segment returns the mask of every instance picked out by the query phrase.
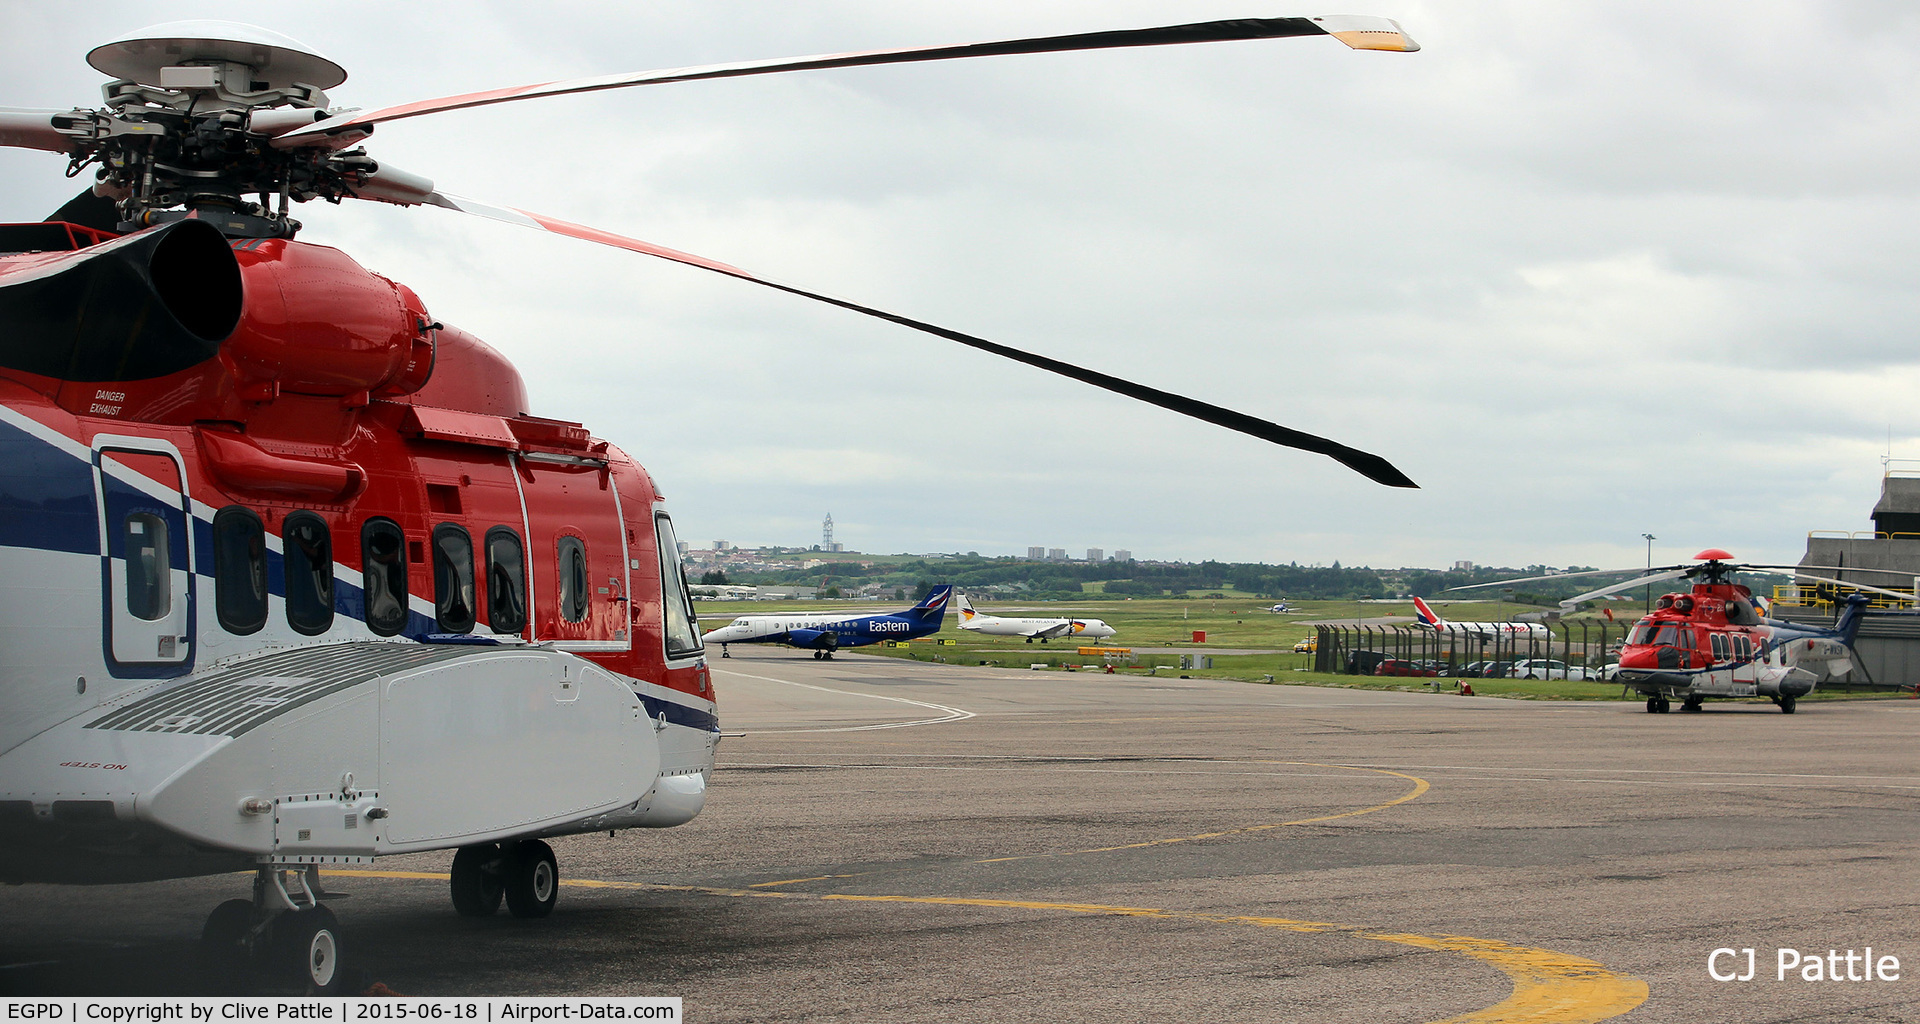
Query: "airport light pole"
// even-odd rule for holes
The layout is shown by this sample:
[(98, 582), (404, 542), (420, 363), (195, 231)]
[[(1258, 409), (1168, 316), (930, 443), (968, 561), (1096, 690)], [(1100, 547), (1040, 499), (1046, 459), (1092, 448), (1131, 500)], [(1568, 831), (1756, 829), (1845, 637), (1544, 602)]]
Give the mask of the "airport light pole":
[[(1656, 538), (1649, 533), (1642, 533), (1643, 538), (1647, 541), (1646, 567), (1649, 574), (1651, 567), (1651, 544)], [(1651, 607), (1651, 585), (1649, 582), (1645, 591), (1645, 607), (1646, 613), (1650, 613)]]

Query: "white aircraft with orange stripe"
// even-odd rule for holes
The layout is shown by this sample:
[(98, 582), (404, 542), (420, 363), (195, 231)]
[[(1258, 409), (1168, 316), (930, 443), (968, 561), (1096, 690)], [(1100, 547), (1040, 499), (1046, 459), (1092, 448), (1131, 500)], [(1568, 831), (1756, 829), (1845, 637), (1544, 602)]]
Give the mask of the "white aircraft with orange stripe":
[(1442, 635), (1495, 636), (1548, 636), (1549, 632), (1544, 624), (1511, 621), (1499, 622), (1451, 622), (1443, 619), (1426, 604), (1423, 599), (1416, 596), (1413, 600), (1417, 615), (1416, 627), (1429, 629)]
[(1098, 619), (1044, 618), (1021, 618), (984, 615), (976, 611), (965, 596), (960, 595), (957, 606), (961, 617), (959, 629), (990, 635), (1003, 636), (1024, 636), (1029, 643), (1038, 638), (1043, 643), (1057, 637), (1066, 637), (1090, 640), (1098, 640), (1115, 634), (1113, 627)]

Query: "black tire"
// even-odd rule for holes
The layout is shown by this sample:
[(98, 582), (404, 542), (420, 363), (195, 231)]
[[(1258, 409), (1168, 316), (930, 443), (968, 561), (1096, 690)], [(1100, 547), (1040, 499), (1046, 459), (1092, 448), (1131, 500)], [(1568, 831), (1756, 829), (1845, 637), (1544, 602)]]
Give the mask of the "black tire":
[(300, 994), (316, 996), (331, 996), (340, 994), (345, 985), (346, 972), (341, 969), (341, 944), (338, 921), (329, 909), (322, 905), (305, 910), (283, 913), (273, 921), (273, 971), (276, 987), (284, 983)]
[(210, 991), (222, 993), (244, 989), (251, 962), (251, 950), (245, 941), (252, 927), (254, 907), (248, 899), (234, 899), (222, 903), (210, 913), (204, 925), (201, 940), (200, 956), (204, 980)]
[(505, 883), (505, 896), (508, 907), (513, 916), (521, 918), (541, 918), (550, 914), (557, 900), (558, 878), (556, 858), (548, 844), (538, 840), (525, 840), (514, 845), (509, 854)]
[(1689, 713), (1697, 713), (1703, 711), (1703, 702), (1701, 698), (1690, 698), (1685, 699), (1682, 705), (1682, 711)]
[(1792, 696), (1782, 696), (1779, 701), (1779, 705), (1783, 714), (1791, 714), (1795, 713), (1797, 700)]
[(1646, 704), (1646, 709), (1647, 713), (1658, 713), (1659, 709), (1659, 697), (1648, 697)]
[(465, 917), (490, 917), (497, 912), (504, 894), (503, 874), (504, 870), (503, 854), (497, 845), (485, 844), (461, 848), (456, 854), (451, 867), (451, 898), (457, 913)]

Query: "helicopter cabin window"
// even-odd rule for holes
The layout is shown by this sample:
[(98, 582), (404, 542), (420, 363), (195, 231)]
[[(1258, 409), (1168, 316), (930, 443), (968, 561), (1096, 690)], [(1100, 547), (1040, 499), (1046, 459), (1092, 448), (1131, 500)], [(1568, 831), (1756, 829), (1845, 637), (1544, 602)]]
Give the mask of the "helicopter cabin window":
[(268, 593), (264, 527), (258, 515), (242, 506), (229, 506), (218, 511), (212, 520), (216, 617), (223, 629), (237, 635), (249, 635), (263, 628), (268, 615)]
[(590, 585), (584, 541), (577, 536), (563, 535), (557, 541), (559, 585), (559, 605), (563, 617), (567, 622), (578, 623), (586, 618)]
[(693, 609), (691, 595), (678, 558), (678, 547), (670, 519), (663, 514), (656, 517), (656, 537), (660, 563), (664, 617), (666, 653), (669, 660), (697, 655), (704, 650), (696, 624), (697, 618)]
[(1734, 657), (1743, 661), (1751, 658), (1752, 652), (1750, 638), (1743, 634), (1736, 634), (1731, 637), (1732, 648)]
[(436, 617), (439, 630), (445, 633), (469, 633), (476, 622), (473, 552), (470, 535), (463, 527), (443, 522), (433, 529), (433, 549)]
[(488, 531), (485, 538), (486, 546), (488, 609), (489, 626), (497, 633), (518, 633), (527, 625), (525, 555), (521, 540), (513, 530), (504, 526), (496, 526)]
[(128, 612), (136, 618), (149, 621), (165, 618), (171, 610), (171, 579), (168, 528), (162, 516), (149, 513), (131, 513), (123, 520), (123, 545), (125, 560), (125, 591)]
[(1730, 657), (1730, 649), (1727, 635), (1716, 633), (1710, 636), (1712, 658), (1715, 663), (1728, 661)]
[(361, 533), (365, 623), (374, 634), (384, 636), (398, 635), (405, 627), (408, 616), (408, 575), (404, 532), (398, 524), (387, 518), (371, 518), (364, 524)]
[(329, 530), (325, 521), (312, 512), (298, 511), (285, 516), (283, 531), (283, 557), (286, 586), (286, 609), (288, 624), (302, 635), (318, 635), (330, 628), (334, 616), (332, 556)]

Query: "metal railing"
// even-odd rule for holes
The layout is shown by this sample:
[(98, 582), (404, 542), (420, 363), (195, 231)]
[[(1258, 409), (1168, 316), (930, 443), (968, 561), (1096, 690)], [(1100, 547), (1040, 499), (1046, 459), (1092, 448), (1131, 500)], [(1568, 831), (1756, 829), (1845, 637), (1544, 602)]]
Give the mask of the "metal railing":
[(1899, 598), (1886, 594), (1861, 590), (1848, 586), (1825, 584), (1815, 586), (1784, 584), (1773, 587), (1773, 604), (1783, 607), (1820, 608), (1829, 609), (1843, 603), (1852, 595), (1859, 594), (1868, 598), (1868, 607), (1878, 609), (1910, 609), (1920, 606), (1920, 593), (1912, 598)]

